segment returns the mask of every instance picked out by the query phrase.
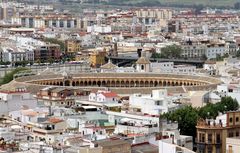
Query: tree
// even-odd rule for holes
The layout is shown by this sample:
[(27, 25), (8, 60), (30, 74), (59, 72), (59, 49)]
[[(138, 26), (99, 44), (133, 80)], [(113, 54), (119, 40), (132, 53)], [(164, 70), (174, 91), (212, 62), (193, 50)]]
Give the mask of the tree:
[(1, 85), (4, 84), (11, 82), (14, 78), (14, 75), (20, 72), (24, 71), (29, 70), (28, 68), (20, 67), (18, 68), (17, 68), (6, 74), (3, 78), (0, 83)]
[(199, 109), (198, 113), (200, 118), (206, 119), (209, 118), (216, 118), (216, 117), (218, 114), (218, 108), (215, 104), (209, 103), (203, 107)]
[(235, 111), (239, 109), (239, 105), (236, 99), (232, 99), (231, 97), (223, 97), (219, 103), (213, 104), (210, 103), (200, 108), (193, 108), (190, 106), (186, 106), (177, 110), (173, 112), (163, 114), (161, 117), (173, 121), (177, 121), (179, 125), (180, 133), (185, 135), (189, 135), (195, 137), (196, 131), (196, 127), (198, 119), (202, 118), (203, 119), (211, 118), (214, 119), (218, 116), (219, 112), (224, 113), (228, 111)]
[(49, 57), (47, 61), (49, 61), (47, 62), (51, 64), (54, 63), (54, 59), (50, 57), (50, 59)]
[(177, 121), (178, 123), (178, 128), (180, 129), (180, 133), (184, 135), (188, 135), (195, 136), (196, 132), (196, 128), (195, 127), (197, 123), (198, 117), (198, 113), (197, 109), (196, 109), (191, 106), (187, 106), (182, 108), (181, 108), (177, 110), (172, 113), (167, 113), (162, 116), (163, 118), (167, 118), (169, 120), (173, 121)]
[(60, 46), (60, 50), (63, 52), (65, 52), (65, 43), (63, 41), (53, 38), (44, 38), (43, 41), (48, 42), (54, 44), (58, 44)]
[(202, 54), (201, 59), (203, 60), (207, 60), (207, 56), (204, 54)]
[(220, 54), (217, 54), (216, 57), (216, 61), (222, 61), (222, 58)]
[(152, 58), (179, 58), (181, 57), (182, 49), (180, 46), (173, 44), (175, 45), (172, 45), (165, 47), (161, 49), (161, 53), (154, 53), (152, 54)]
[(221, 106), (218, 107), (223, 107), (226, 108), (222, 111), (235, 111), (239, 109), (239, 105), (236, 99), (232, 99), (231, 97), (224, 97), (222, 98), (220, 103), (216, 103)]
[(181, 57), (182, 49), (180, 46), (173, 44), (175, 45), (168, 46), (161, 49), (161, 53), (163, 57), (168, 58), (179, 58)]
[(161, 53), (157, 53), (155, 52), (151, 54), (153, 55), (150, 57), (155, 59), (156, 58), (164, 58)]
[(22, 61), (19, 61), (15, 62), (15, 66), (21, 66), (25, 67), (29, 62), (30, 61), (24, 61), (26, 60)]
[(147, 0), (149, 1), (145, 1), (139, 2), (133, 5), (136, 5), (134, 6), (144, 7), (149, 6), (150, 7), (157, 6), (161, 6), (161, 3), (157, 0)]
[(235, 111), (239, 109), (239, 105), (236, 99), (232, 99), (231, 97), (223, 97), (219, 103), (213, 104), (210, 103), (203, 107), (199, 109), (199, 116), (204, 119), (209, 118), (215, 118), (217, 117), (219, 113), (225, 113), (227, 111)]
[(0, 64), (1, 65), (10, 65), (12, 63), (9, 61), (5, 62), (1, 61)]
[(41, 62), (41, 61), (42, 60), (38, 59), (34, 62), (37, 63), (38, 63), (39, 66)]
[(222, 57), (221, 54), (216, 54), (216, 61), (223, 61), (225, 59), (223, 58), (228, 58), (229, 56), (226, 52)]

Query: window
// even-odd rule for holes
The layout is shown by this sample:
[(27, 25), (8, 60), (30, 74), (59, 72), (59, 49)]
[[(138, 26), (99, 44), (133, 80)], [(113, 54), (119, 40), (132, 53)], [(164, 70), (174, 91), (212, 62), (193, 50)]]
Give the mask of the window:
[(205, 142), (205, 134), (204, 133), (200, 133), (199, 138), (200, 136), (200, 142)]
[(161, 101), (157, 101), (156, 100), (155, 105), (159, 105), (157, 106), (162, 105), (162, 102)]
[(230, 121), (231, 124), (233, 120), (232, 117), (229, 119)]
[(228, 135), (228, 137), (233, 137), (234, 133), (233, 135), (233, 132), (229, 132)]
[(239, 120), (239, 117), (236, 117), (236, 122), (240, 121)]
[(218, 144), (216, 147), (216, 153), (221, 153), (221, 148)]
[(212, 143), (212, 134), (208, 134), (208, 143)]
[(217, 134), (216, 137), (216, 143), (221, 143), (221, 138), (220, 134)]
[(199, 152), (200, 153), (205, 153), (205, 148), (198, 148)]
[(212, 146), (210, 146), (212, 145), (208, 146), (208, 153), (212, 153)]
[(240, 136), (239, 135), (239, 131), (236, 131), (236, 137)]
[(141, 70), (144, 70), (144, 65), (141, 65)]

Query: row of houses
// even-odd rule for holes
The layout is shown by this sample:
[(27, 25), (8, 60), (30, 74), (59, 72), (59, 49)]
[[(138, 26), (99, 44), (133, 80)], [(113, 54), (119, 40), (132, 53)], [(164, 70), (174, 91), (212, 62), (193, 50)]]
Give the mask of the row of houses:
[(3, 62), (9, 62), (13, 64), (14, 65), (15, 63), (25, 61), (33, 63), (36, 62), (48, 62), (52, 61), (52, 62), (60, 60), (61, 54), (60, 46), (57, 44), (46, 43), (42, 41), (34, 39), (30, 37), (15, 36), (13, 37), (10, 36), (8, 40), (7, 38), (6, 40), (1, 42), (0, 45), (0, 61)]

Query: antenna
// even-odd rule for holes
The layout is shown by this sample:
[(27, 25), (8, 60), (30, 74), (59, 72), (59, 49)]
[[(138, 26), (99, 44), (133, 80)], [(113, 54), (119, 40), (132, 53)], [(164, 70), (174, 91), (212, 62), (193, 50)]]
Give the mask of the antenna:
[(40, 11), (40, 0), (38, 0), (37, 3), (37, 10)]

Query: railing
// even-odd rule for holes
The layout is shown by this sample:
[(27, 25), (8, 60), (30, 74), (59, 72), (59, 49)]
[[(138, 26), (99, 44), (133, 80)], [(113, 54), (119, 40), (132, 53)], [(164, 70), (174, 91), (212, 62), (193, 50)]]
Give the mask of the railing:
[(41, 133), (45, 134), (56, 133), (61, 132), (64, 130), (58, 129), (54, 129), (40, 128), (33, 128), (33, 133), (37, 132), (35, 133)]
[(145, 124), (138, 124), (140, 125), (133, 123), (118, 123), (118, 125), (127, 126), (138, 127), (142, 127), (151, 128), (158, 127), (157, 124), (149, 124), (143, 125)]
[(208, 144), (215, 145), (221, 145), (223, 143), (219, 142), (214, 142), (216, 141), (212, 142), (207, 142), (209, 141), (205, 142), (201, 142), (197, 140), (195, 140), (196, 145), (197, 144), (204, 145), (210, 145)]
[(122, 125), (118, 124), (115, 129), (116, 132), (120, 132), (120, 133), (124, 132), (124, 133), (129, 131), (129, 133), (143, 133), (147, 134), (157, 132), (159, 132), (159, 128), (157, 127), (151, 127), (151, 128), (143, 126), (142, 127), (134, 126)]

